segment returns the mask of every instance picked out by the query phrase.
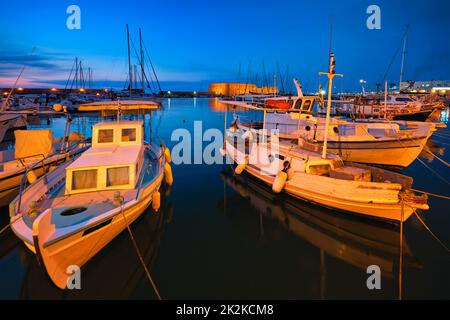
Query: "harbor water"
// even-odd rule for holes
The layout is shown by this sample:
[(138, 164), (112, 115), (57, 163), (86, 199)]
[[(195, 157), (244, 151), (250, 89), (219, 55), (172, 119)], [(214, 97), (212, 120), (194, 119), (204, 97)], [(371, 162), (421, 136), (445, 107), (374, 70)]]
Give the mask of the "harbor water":
[[(450, 256), (446, 250), (425, 228), (415, 214), (404, 225), (402, 268), (400, 268), (399, 245), (400, 241), (399, 226), (327, 209), (282, 195), (274, 195), (270, 189), (247, 175), (236, 176), (227, 164), (207, 164), (203, 162), (198, 164), (173, 164), (174, 186), (162, 189), (162, 209), (156, 214), (150, 207), (131, 227), (139, 248), (163, 299), (237, 299), (241, 298), (310, 299), (397, 299), (401, 271), (403, 299), (450, 299)], [(60, 291), (51, 281), (36, 258), (9, 229), (0, 236), (0, 299), (155, 299), (154, 291), (150, 285), (127, 232), (123, 232), (81, 269), (81, 289)], [(223, 132), (226, 108), (216, 99), (200, 98), (164, 99), (163, 108), (150, 115), (125, 117), (145, 117), (146, 138), (173, 147), (180, 141), (171, 139), (175, 129), (185, 129), (189, 132), (192, 159), (196, 142), (194, 126), (201, 124), (202, 132), (213, 127)], [(450, 195), (450, 170), (445, 164), (425, 153), (402, 173), (414, 177), (414, 188), (432, 193)], [(429, 196), (430, 210), (417, 213), (441, 242), (450, 246), (450, 213), (448, 200)], [(446, 162), (450, 162), (450, 157), (446, 149), (450, 144), (450, 128), (438, 130), (426, 147)], [(74, 114), (71, 129), (90, 137), (92, 125), (102, 119), (98, 114)], [(37, 118), (29, 123), (28, 128), (51, 128), (57, 138), (64, 134), (65, 117), (51, 119)], [(381, 273), (381, 290), (369, 290), (367, 286), (368, 266), (379, 266)], [(8, 207), (0, 208), (0, 229), (9, 223)], [(442, 113), (442, 121), (448, 124), (448, 108)], [(233, 111), (228, 111), (228, 124), (232, 119)], [(248, 113), (240, 116), (250, 118), (257, 115)], [(203, 147), (212, 142), (204, 141)]]

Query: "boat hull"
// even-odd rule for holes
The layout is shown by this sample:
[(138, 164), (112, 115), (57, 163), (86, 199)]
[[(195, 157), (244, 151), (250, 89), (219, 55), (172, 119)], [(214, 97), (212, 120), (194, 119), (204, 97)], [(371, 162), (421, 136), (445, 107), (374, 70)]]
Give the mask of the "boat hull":
[[(398, 222), (402, 221), (402, 206), (399, 204), (382, 204), (358, 202), (342, 198), (333, 197), (328, 194), (323, 194), (295, 186), (291, 183), (287, 182), (285, 189), (285, 192), (291, 196), (304, 201), (321, 205), (325, 207), (345, 212), (355, 213), (382, 220), (393, 222)], [(255, 169), (247, 165), (246, 172), (270, 186), (273, 184), (275, 177), (261, 174)], [(405, 205), (403, 208), (403, 221), (406, 221), (414, 212), (413, 208)], [(307, 177), (304, 181), (307, 187)]]
[(412, 113), (398, 114), (393, 117), (393, 120), (398, 120), (417, 121), (426, 121), (432, 112), (432, 110), (428, 110), (430, 111), (427, 111)]
[(151, 204), (153, 191), (159, 189), (162, 181), (162, 175), (142, 190), (142, 198), (111, 217), (91, 225), (87, 225), (78, 231), (63, 239), (59, 239), (50, 243), (46, 243), (46, 236), (53, 232), (51, 221), (51, 211), (38, 217), (33, 224), (33, 244), (26, 243), (24, 244), (37, 255), (39, 261), (42, 261), (47, 273), (55, 284), (62, 289), (66, 288), (70, 278), (69, 267), (74, 266), (80, 268), (85, 264), (126, 228), (134, 222), (147, 208)]
[(327, 151), (332, 153), (339, 154), (344, 161), (348, 161), (355, 162), (404, 168), (408, 167), (419, 155), (426, 144), (428, 136), (416, 138), (392, 141), (340, 142), (328, 142), (327, 147)]

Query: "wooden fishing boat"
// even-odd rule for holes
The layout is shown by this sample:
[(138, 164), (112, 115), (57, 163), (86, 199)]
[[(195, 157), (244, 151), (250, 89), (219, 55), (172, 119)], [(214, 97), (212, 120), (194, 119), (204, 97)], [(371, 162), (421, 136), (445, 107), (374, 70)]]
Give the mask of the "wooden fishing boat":
[(297, 198), (342, 211), (357, 213), (369, 217), (396, 222), (405, 221), (418, 209), (428, 210), (427, 197), (417, 195), (411, 190), (412, 178), (396, 173), (368, 166), (345, 162), (337, 155), (327, 153), (327, 137), (330, 119), (332, 78), (336, 75), (334, 71), (334, 55), (330, 53), (330, 63), (329, 72), (325, 73), (329, 78), (327, 116), (325, 126), (324, 145), (322, 150), (302, 139), (295, 141), (280, 140), (276, 133), (266, 137), (265, 133), (252, 135), (240, 129), (233, 123), (227, 131), (224, 143), (224, 152), (237, 165), (235, 172), (239, 174), (245, 171), (266, 184), (271, 185), (274, 193), (284, 192)]
[(88, 145), (82, 136), (76, 133), (72, 133), (68, 135), (65, 141), (54, 139), (51, 130), (15, 130), (15, 144), (14, 149), (0, 151), (0, 207), (8, 205), (11, 200), (17, 195), (24, 173), (28, 172), (26, 179), (30, 184), (45, 173), (53, 170), (59, 165), (65, 162), (69, 159), (79, 154), (87, 149)]
[(160, 199), (159, 191), (165, 171), (167, 183), (171, 184), (171, 169), (165, 158), (170, 159), (162, 148), (143, 142), (143, 121), (119, 121), (117, 122), (102, 122), (93, 126), (92, 146), (74, 161), (67, 162), (38, 180), (15, 199), (10, 206), (11, 224), (14, 232), (37, 257), (57, 287), (65, 288), (71, 274), (67, 271), (70, 266), (81, 267), (137, 218), (152, 203), (155, 210), (159, 209)]

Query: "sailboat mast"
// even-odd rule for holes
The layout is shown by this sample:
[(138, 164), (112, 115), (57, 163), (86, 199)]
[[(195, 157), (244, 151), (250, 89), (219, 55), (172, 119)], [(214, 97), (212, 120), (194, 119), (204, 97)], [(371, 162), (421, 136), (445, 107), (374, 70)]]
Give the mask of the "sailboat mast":
[(144, 77), (144, 59), (142, 41), (141, 28), (139, 28), (140, 46), (140, 51), (141, 69), (141, 86), (142, 94), (145, 95)]
[(131, 98), (132, 92), (132, 84), (133, 80), (132, 75), (132, 71), (130, 55), (130, 43), (129, 28), (127, 23), (126, 25), (127, 35), (128, 53), (128, 57), (129, 75), (129, 95)]
[(408, 28), (405, 32), (404, 38), (402, 56), (401, 63), (400, 76), (398, 89), (399, 87), (399, 93), (401, 89), (401, 84), (403, 80), (404, 72), (404, 66), (406, 54), (406, 47), (408, 32)]

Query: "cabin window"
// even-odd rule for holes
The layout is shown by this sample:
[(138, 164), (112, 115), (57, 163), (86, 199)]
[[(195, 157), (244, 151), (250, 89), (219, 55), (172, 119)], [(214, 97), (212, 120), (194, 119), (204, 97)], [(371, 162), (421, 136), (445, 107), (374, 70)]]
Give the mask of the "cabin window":
[(311, 100), (305, 100), (302, 106), (302, 111), (309, 111), (311, 104)]
[(126, 166), (125, 167), (109, 168), (107, 170), (107, 177), (106, 186), (108, 187), (113, 186), (128, 185), (129, 183), (129, 168), (130, 167)]
[(124, 128), (126, 129), (122, 129), (122, 142), (129, 142), (136, 141), (136, 129), (134, 128)]
[(302, 103), (302, 99), (299, 99), (295, 102), (294, 109), (300, 109)]
[(114, 133), (113, 129), (101, 129), (99, 130), (98, 131), (98, 143), (112, 143), (114, 139)]
[(81, 170), (73, 171), (72, 174), (72, 190), (90, 189), (97, 188), (97, 169), (91, 169), (87, 170)]

